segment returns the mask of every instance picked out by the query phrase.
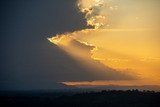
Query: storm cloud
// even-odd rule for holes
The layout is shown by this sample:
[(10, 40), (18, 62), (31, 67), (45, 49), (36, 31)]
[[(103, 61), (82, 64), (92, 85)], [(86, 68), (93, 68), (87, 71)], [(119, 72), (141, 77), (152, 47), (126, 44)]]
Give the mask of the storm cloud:
[[(70, 31), (86, 28), (86, 22), (81, 13), (77, 12), (77, 8), (75, 5), (75, 0), (63, 1), (65, 0), (46, 0), (44, 3), (44, 0), (13, 0), (15, 1), (9, 0), (2, 0), (0, 4), (1, 18), (1, 30), (0, 28), (1, 34), (1, 51), (0, 58), (1, 56), (0, 65), (0, 85), (1, 89), (20, 89), (31, 88), (31, 90), (34, 85), (40, 88), (46, 88), (45, 84), (48, 84), (47, 88), (55, 88), (54, 83), (61, 79), (62, 81), (63, 75), (65, 79), (65, 73), (63, 73), (62, 69), (66, 69), (65, 67), (68, 62), (75, 62), (55, 46), (51, 45), (46, 39), (48, 35), (59, 34)], [(56, 76), (58, 74), (62, 74), (60, 75)], [(58, 68), (62, 68), (61, 70)]]

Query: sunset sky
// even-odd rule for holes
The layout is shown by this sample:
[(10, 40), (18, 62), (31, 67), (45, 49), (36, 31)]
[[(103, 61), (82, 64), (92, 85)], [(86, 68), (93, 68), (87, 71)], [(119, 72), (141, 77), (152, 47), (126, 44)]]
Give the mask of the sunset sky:
[[(117, 85), (160, 85), (160, 47), (160, 36), (159, 38), (160, 30), (159, 21), (160, 17), (157, 10), (160, 3), (155, 0), (101, 0), (80, 0), (76, 3), (81, 12), (85, 14), (87, 25), (93, 26), (93, 29), (84, 29), (82, 30), (55, 36), (54, 36), (48, 40), (53, 43), (77, 60), (81, 63), (90, 68), (102, 65), (106, 67), (105, 71), (98, 70), (92, 72), (105, 72), (106, 79), (95, 80), (91, 82), (85, 81), (79, 82), (75, 81), (71, 82), (64, 81), (65, 84), (70, 85)], [(123, 80), (119, 79), (119, 75), (122, 79), (124, 74), (124, 79), (127, 75), (129, 80)], [(111, 75), (107, 72), (116, 73), (113, 75)], [(97, 62), (97, 64), (92, 65), (92, 62)], [(109, 74), (110, 75), (110, 80), (108, 78)], [(110, 67), (112, 71), (108, 70)], [(115, 77), (117, 77), (115, 81)]]
[(6, 0), (0, 2), (1, 20), (1, 50), (0, 90), (51, 89), (63, 89), (74, 86), (87, 85), (108, 85), (129, 86), (160, 85), (160, 16), (159, 12), (160, 8), (160, 0), (44, 0), (46, 1), (40, 0), (13, 0)]

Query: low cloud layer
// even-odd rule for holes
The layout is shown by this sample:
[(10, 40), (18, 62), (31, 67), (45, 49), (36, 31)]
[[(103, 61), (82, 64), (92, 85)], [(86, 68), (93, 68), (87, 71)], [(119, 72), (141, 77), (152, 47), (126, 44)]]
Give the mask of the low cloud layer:
[[(101, 63), (99, 58), (94, 57), (95, 51), (97, 51), (97, 47), (91, 44), (86, 43), (79, 40), (80, 39), (75, 39), (76, 36), (68, 35), (66, 33), (66, 36), (63, 35), (62, 37), (60, 34), (60, 40), (58, 40), (58, 43), (54, 40), (58, 38), (49, 38), (50, 42), (54, 43), (67, 54), (83, 67), (83, 69), (76, 68), (74, 65), (69, 66), (65, 65), (67, 68), (71, 68), (75, 70), (70, 71), (66, 70), (65, 72), (72, 73), (70, 72), (74, 73), (72, 75), (77, 78), (77, 79), (74, 80), (73, 77), (70, 78), (72, 81), (79, 81), (78, 78), (80, 78), (80, 81), (87, 81), (102, 80), (122, 80), (135, 79), (130, 75), (128, 75), (119, 71), (118, 71), (115, 69), (110, 68)], [(66, 81), (65, 78), (64, 81)], [(68, 63), (70, 63), (69, 61)]]

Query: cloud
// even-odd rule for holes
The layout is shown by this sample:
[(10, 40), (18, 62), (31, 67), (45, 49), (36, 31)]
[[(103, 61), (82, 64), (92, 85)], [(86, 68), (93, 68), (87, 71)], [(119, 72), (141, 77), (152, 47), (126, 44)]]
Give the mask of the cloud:
[(85, 15), (85, 17), (87, 21), (87, 25), (93, 26), (95, 29), (102, 28), (106, 26), (108, 26), (108, 18), (111, 10), (112, 11), (117, 9), (117, 8), (115, 5), (114, 7), (112, 3), (112, 7), (111, 4), (112, 2), (111, 1), (103, 0), (78, 0), (77, 5), (80, 10), (80, 12), (84, 13)]
[[(139, 81), (142, 79), (144, 84), (148, 83), (153, 84), (151, 83), (158, 84), (159, 77), (157, 76), (159, 67), (157, 66), (157, 62), (154, 62), (155, 67), (150, 62), (142, 61), (142, 59), (148, 59), (149, 56), (153, 58), (159, 59), (159, 55), (160, 51), (156, 44), (160, 44), (156, 41), (160, 39), (157, 36), (159, 33), (157, 26), (155, 25), (157, 21), (153, 21), (154, 16), (155, 18), (155, 13), (153, 14), (150, 12), (146, 14), (145, 9), (146, 11), (148, 5), (147, 3), (142, 6), (143, 2), (135, 2), (131, 0), (127, 1), (117, 0), (113, 1), (101, 0), (78, 0), (77, 5), (80, 10), (85, 16), (87, 24), (94, 27), (93, 29), (85, 29), (78, 31), (76, 31), (69, 33), (58, 35), (48, 38), (49, 41), (55, 45), (56, 45), (70, 56), (89, 71), (84, 73), (84, 75), (88, 75), (88, 74), (92, 77), (91, 81), (104, 80), (131, 80), (135, 79)], [(134, 8), (136, 7), (141, 9), (142, 14)], [(109, 22), (113, 28), (114, 29), (108, 29)], [(154, 11), (156, 9), (153, 7), (148, 9)], [(156, 69), (153, 76), (149, 76), (153, 73), (152, 71)], [(133, 2), (135, 7), (131, 6), (130, 6)], [(87, 81), (82, 78), (79, 76), (83, 81)], [(125, 21), (122, 21), (124, 17)], [(116, 29), (118, 25), (118, 29)], [(116, 18), (119, 17), (119, 19)], [(138, 18), (141, 17), (141, 19)]]
[[(70, 79), (73, 81), (79, 81), (78, 78), (81, 78), (80, 81), (85, 81), (104, 80), (129, 80), (137, 78), (115, 69), (108, 67), (102, 63), (101, 62), (102, 59), (95, 56), (95, 54), (98, 49), (98, 47), (94, 45), (84, 41), (82, 39), (78, 39), (78, 37), (82, 37), (82, 38), (85, 36), (82, 36), (84, 32), (85, 33), (90, 32), (90, 30), (82, 30), (82, 31), (64, 34), (55, 36), (56, 37), (49, 38), (47, 39), (51, 42), (56, 45), (65, 52), (73, 58), (78, 64), (85, 68), (83, 69), (78, 69), (72, 72), (72, 73), (75, 72), (77, 73), (73, 75), (78, 79), (72, 79), (72, 76)], [(67, 67), (75, 69), (77, 68), (73, 65), (74, 66), (69, 66)], [(67, 72), (71, 72), (72, 71), (65, 71)], [(66, 65), (65, 65), (66, 67), (68, 66)], [(65, 78), (64, 81), (66, 81)], [(68, 63), (70, 63), (69, 61)], [(82, 75), (83, 73), (83, 77)]]
[[(69, 32), (86, 28), (86, 23), (82, 13), (77, 12), (75, 5), (76, 0), (44, 0), (37, 0), (33, 1), (17, 0), (13, 1), (12, 3), (8, 1), (0, 1), (1, 13), (1, 30), (0, 34), (2, 35), (0, 40), (1, 48), (0, 58), (1, 56), (0, 65), (0, 89), (6, 89), (8, 86), (8, 89), (18, 88), (22, 87), (24, 89), (30, 89), (34, 86), (43, 88), (47, 87), (50, 88), (54, 88), (55, 83), (61, 79), (60, 71), (63, 75), (63, 69), (58, 69), (60, 64), (65, 65), (72, 60), (65, 54), (56, 47), (50, 44), (46, 39), (49, 35), (54, 35), (59, 33)], [(65, 61), (62, 61), (61, 58), (65, 58)], [(73, 64), (77, 65), (74, 62)]]
[(79, 7), (80, 11), (81, 12), (85, 14), (85, 16), (88, 25), (92, 26), (97, 29), (100, 28), (109, 28), (113, 29), (118, 28), (116, 29), (125, 28), (135, 29), (142, 28), (160, 28), (159, 24), (160, 24), (159, 20), (160, 16), (158, 13), (160, 9), (159, 7), (160, 1), (154, 0), (140, 0), (142, 1), (136, 0), (78, 0), (77, 6)]

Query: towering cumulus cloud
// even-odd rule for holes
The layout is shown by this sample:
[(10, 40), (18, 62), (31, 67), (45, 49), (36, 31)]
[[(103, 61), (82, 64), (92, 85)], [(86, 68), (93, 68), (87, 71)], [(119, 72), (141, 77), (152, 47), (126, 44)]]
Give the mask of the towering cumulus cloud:
[(104, 28), (108, 26), (109, 26), (109, 19), (110, 13), (118, 9), (117, 5), (111, 0), (78, 0), (77, 5), (81, 12), (85, 14), (85, 17), (87, 21), (87, 24), (94, 27), (96, 29), (100, 28)]
[(85, 17), (87, 20), (87, 24), (93, 26), (95, 27), (93, 28), (98, 28), (102, 26), (107, 23), (106, 20), (106, 16), (100, 12), (103, 12), (101, 11), (103, 7), (104, 9), (105, 5), (105, 4), (104, 0), (79, 0), (78, 3), (77, 2), (79, 8), (82, 13), (85, 13)]
[[(142, 1), (136, 0), (77, 0), (77, 6), (82, 13), (83, 13), (88, 25), (93, 27), (93, 29), (84, 29), (80, 31), (58, 35), (48, 38), (49, 41), (63, 50), (72, 57), (85, 67), (91, 70), (90, 75), (91, 76), (94, 74), (99, 74), (103, 77), (92, 81), (102, 81), (100, 82), (94, 82), (96, 86), (98, 83), (104, 84), (133, 85), (155, 85), (160, 84), (160, 66), (159, 68), (160, 60), (160, 53), (159, 44), (160, 38), (158, 35), (160, 34), (159, 30), (158, 19), (156, 16), (156, 9), (160, 6), (156, 5), (156, 1), (156, 0), (150, 1), (152, 0), (140, 0)], [(64, 80), (67, 85), (85, 84), (85, 83), (89, 84), (91, 82), (67, 82)], [(147, 7), (154, 3), (155, 5), (154, 7)], [(141, 10), (141, 12), (137, 10), (137, 8)]]
[[(49, 41), (59, 46), (63, 45), (62, 48), (65, 45), (69, 45), (70, 42), (73, 41), (73, 40), (78, 42), (84, 45), (94, 47), (90, 50), (91, 56), (91, 58), (96, 59), (98, 59), (94, 57), (95, 50), (96, 52), (98, 49), (98, 47), (97, 46), (92, 44), (88, 42), (86, 41), (88, 40), (81, 40), (81, 36), (78, 35), (82, 35), (78, 33), (87, 33), (93, 30), (100, 29), (100, 28), (104, 28), (104, 26), (107, 26), (107, 15), (104, 11), (105, 9), (108, 10), (110, 10), (108, 9), (112, 7), (108, 5), (109, 3), (109, 1), (107, 5), (107, 0), (77, 0), (77, 5), (80, 11), (81, 12), (85, 14), (85, 19), (86, 17), (87, 24), (95, 28), (93, 29), (85, 29), (81, 31), (77, 31), (72, 33), (69, 33), (61, 35), (57, 35), (51, 38), (48, 38)], [(67, 44), (66, 42), (67, 40)]]

